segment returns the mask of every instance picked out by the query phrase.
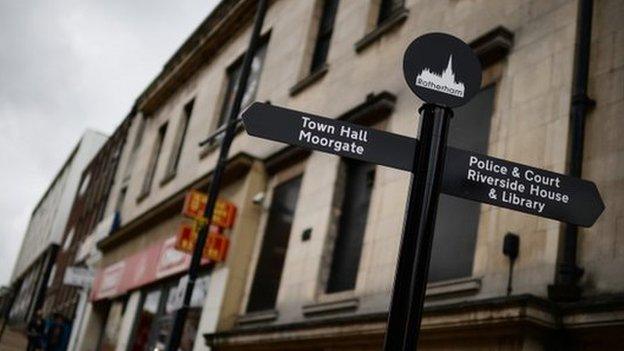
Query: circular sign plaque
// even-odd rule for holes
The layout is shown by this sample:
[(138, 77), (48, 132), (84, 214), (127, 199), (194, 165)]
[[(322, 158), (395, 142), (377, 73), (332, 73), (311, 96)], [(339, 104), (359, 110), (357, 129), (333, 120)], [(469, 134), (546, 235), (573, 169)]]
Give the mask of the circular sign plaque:
[(451, 107), (457, 107), (465, 104), (480, 90), (482, 71), (480, 62), (470, 47), (463, 41), (453, 36), (442, 33), (429, 33), (415, 39), (408, 47), (404, 55), (403, 68), (406, 81), (411, 90), (421, 99), (426, 102)]

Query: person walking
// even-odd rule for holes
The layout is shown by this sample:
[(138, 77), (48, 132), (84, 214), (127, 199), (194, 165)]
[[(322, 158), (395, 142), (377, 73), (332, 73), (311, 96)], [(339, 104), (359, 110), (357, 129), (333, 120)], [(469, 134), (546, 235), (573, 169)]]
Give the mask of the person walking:
[(66, 351), (67, 345), (69, 338), (69, 328), (68, 324), (63, 316), (59, 313), (54, 313), (47, 329), (46, 336), (46, 351)]
[(43, 350), (43, 342), (45, 330), (45, 325), (41, 311), (37, 311), (32, 319), (28, 325), (27, 329), (27, 333), (28, 343), (27, 350), (30, 351)]

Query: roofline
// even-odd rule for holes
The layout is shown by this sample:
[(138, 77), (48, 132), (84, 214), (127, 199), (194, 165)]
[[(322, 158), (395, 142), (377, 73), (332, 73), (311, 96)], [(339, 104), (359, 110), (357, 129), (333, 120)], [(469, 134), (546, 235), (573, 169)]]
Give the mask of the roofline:
[[(210, 44), (214, 44), (212, 39), (219, 37), (223, 29), (232, 24), (244, 27), (248, 24), (246, 17), (253, 18), (253, 11), (245, 11), (250, 7), (256, 6), (254, 0), (221, 0), (220, 2), (166, 62), (161, 71), (147, 86), (137, 98), (135, 104), (140, 111), (150, 113), (161, 105), (153, 103), (153, 99), (157, 92), (161, 92), (167, 88), (162, 86), (173, 81), (178, 84), (185, 82), (192, 74), (180, 77), (181, 68), (191, 65), (190, 72), (195, 72), (209, 61), (210, 55), (206, 55), (205, 49), (210, 48)], [(246, 16), (235, 16), (242, 14)], [(230, 20), (235, 18), (236, 21)]]

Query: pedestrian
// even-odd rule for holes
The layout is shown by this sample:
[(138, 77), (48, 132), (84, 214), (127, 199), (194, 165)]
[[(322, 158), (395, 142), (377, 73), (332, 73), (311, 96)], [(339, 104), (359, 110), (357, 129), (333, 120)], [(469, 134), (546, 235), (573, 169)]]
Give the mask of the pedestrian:
[(28, 351), (43, 350), (44, 345), (43, 344), (44, 334), (45, 330), (45, 326), (43, 318), (42, 311), (38, 310), (35, 314), (28, 325), (27, 330), (28, 345), (27, 348)]
[(63, 316), (59, 313), (54, 313), (47, 329), (46, 338), (46, 351), (65, 351), (67, 346), (68, 339), (69, 333), (69, 328), (68, 324)]

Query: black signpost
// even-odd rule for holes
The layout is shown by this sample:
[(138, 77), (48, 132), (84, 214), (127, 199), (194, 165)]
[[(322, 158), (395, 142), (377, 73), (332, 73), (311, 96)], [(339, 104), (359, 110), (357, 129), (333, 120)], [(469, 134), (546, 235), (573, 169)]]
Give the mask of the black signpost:
[(408, 171), (413, 174), (407, 205), (384, 346), (385, 351), (416, 350), (422, 316), (439, 192), (467, 199), (583, 226), (592, 226), (605, 208), (594, 183), (576, 178), (447, 146), (448, 129), (453, 113), (451, 108), (466, 104), (481, 88), (481, 65), (469, 46), (459, 39), (443, 33), (432, 33), (420, 37), (413, 41), (405, 52), (403, 67), (405, 78), (410, 89), (426, 103), (420, 109), (420, 140), (359, 126), (351, 123), (261, 103), (255, 103), (242, 113), (244, 126), (250, 135)]

